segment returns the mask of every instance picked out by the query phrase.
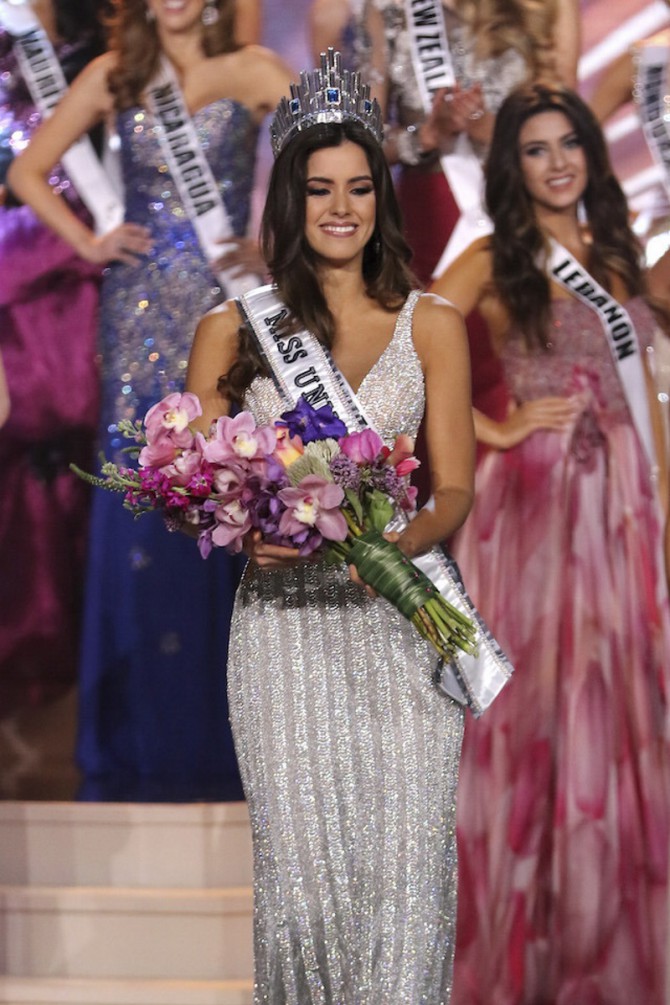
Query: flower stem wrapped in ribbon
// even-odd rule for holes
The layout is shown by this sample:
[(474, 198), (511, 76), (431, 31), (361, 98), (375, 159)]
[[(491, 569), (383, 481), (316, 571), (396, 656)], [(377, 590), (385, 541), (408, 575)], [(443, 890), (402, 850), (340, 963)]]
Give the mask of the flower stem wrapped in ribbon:
[(445, 600), (428, 577), (405, 556), (397, 545), (387, 540), (377, 530), (367, 530), (353, 541), (346, 559), (355, 566), (362, 579), (389, 602), (412, 623), (421, 636), (429, 641), (443, 658), (448, 661), (454, 657), (457, 648), (472, 654), (476, 651), (475, 629), (471, 621), (457, 609)]
[(329, 467), (336, 483), (344, 489), (344, 500), (340, 506), (349, 527), (345, 540), (331, 542), (326, 555), (332, 561), (344, 561), (355, 566), (362, 580), (388, 601), (412, 623), (421, 636), (431, 643), (442, 658), (448, 661), (453, 658), (457, 649), (473, 654), (477, 651), (475, 627), (471, 620), (446, 600), (428, 577), (392, 542), (382, 535), (397, 510), (414, 510), (415, 493), (407, 482), (407, 477), (420, 463), (412, 456), (413, 445), (407, 436), (399, 436), (391, 452), (373, 429), (347, 434), (344, 425), (339, 431), (333, 424), (338, 421), (328, 406), (315, 410), (302, 398), (295, 410), (282, 416), (290, 434), (297, 434), (306, 429), (313, 440), (319, 441), (319, 430), (329, 430), (325, 437), (339, 434), (340, 452), (331, 459)]

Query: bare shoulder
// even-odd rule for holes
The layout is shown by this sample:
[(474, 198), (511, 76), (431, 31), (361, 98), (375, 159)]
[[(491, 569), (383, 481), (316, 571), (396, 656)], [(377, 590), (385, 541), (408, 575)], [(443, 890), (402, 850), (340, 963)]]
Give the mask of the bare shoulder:
[(275, 107), (282, 96), (289, 94), (291, 81), (297, 79), (296, 75), (278, 54), (267, 48), (254, 44), (249, 44), (233, 52), (212, 58), (222, 61), (222, 76), (225, 81), (228, 93), (242, 102), (258, 116), (262, 117)]
[(213, 341), (218, 341), (222, 346), (229, 343), (236, 345), (240, 326), (241, 320), (236, 300), (229, 300), (214, 308), (202, 317), (197, 326), (197, 334)]
[(445, 329), (454, 326), (459, 327), (463, 317), (455, 306), (436, 293), (429, 292), (420, 294), (414, 311), (414, 332), (429, 331), (439, 328)]
[(86, 94), (89, 100), (98, 103), (102, 108), (111, 105), (111, 96), (108, 83), (110, 74), (118, 65), (118, 53), (108, 51), (92, 60), (77, 76), (70, 89), (74, 89)]
[(442, 275), (446, 275), (453, 271), (471, 272), (480, 276), (485, 283), (491, 278), (492, 268), (492, 262), (491, 239), (490, 235), (484, 235), (472, 243), (450, 264)]
[(418, 299), (414, 313), (412, 335), (416, 350), (423, 363), (431, 356), (449, 345), (450, 350), (467, 345), (467, 341), (463, 317), (458, 309), (438, 295), (431, 293), (424, 293)]

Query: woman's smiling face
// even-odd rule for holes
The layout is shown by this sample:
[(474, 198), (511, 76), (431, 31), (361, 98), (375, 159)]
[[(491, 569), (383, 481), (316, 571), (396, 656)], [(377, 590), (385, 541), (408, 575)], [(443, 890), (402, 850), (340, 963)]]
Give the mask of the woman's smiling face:
[(563, 112), (550, 110), (536, 114), (525, 121), (519, 133), (519, 156), (522, 175), (526, 189), (537, 208), (557, 212), (575, 209), (588, 183), (588, 165), (581, 142), (572, 124)]
[(307, 161), (305, 236), (312, 250), (323, 260), (340, 266), (359, 259), (361, 263), (364, 249), (374, 232), (376, 221), (376, 197), (370, 167), (364, 150), (354, 142), (345, 141), (338, 146), (324, 147), (314, 152)]

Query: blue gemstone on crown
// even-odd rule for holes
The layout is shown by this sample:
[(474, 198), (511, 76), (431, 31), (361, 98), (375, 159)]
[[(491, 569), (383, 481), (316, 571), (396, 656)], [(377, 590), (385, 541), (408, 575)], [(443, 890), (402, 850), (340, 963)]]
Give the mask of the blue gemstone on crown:
[(295, 115), (300, 111), (300, 100), (297, 98), (293, 98), (289, 103), (289, 108), (291, 113)]
[(330, 103), (339, 103), (340, 99), (340, 90), (337, 88), (326, 88), (326, 100)]

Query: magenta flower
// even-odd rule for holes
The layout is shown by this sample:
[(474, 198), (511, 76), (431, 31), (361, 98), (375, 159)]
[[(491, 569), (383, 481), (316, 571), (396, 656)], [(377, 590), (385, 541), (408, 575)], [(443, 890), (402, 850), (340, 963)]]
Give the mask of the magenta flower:
[(276, 434), (272, 426), (258, 427), (250, 412), (241, 412), (233, 418), (224, 415), (217, 420), (211, 439), (205, 442), (204, 451), (206, 459), (211, 463), (218, 464), (228, 460), (243, 461), (255, 461), (273, 453), (276, 445)]
[(339, 508), (344, 498), (344, 491), (332, 482), (315, 475), (307, 475), (297, 486), (283, 489), (277, 494), (287, 508), (280, 518), (279, 529), (281, 534), (292, 537), (304, 538), (305, 532), (312, 528), (316, 529), (323, 538), (335, 541), (345, 540), (347, 533), (346, 521)]
[(349, 434), (339, 441), (340, 448), (346, 456), (359, 465), (373, 462), (379, 455), (384, 445), (382, 440), (374, 430), (368, 428), (362, 431)]

